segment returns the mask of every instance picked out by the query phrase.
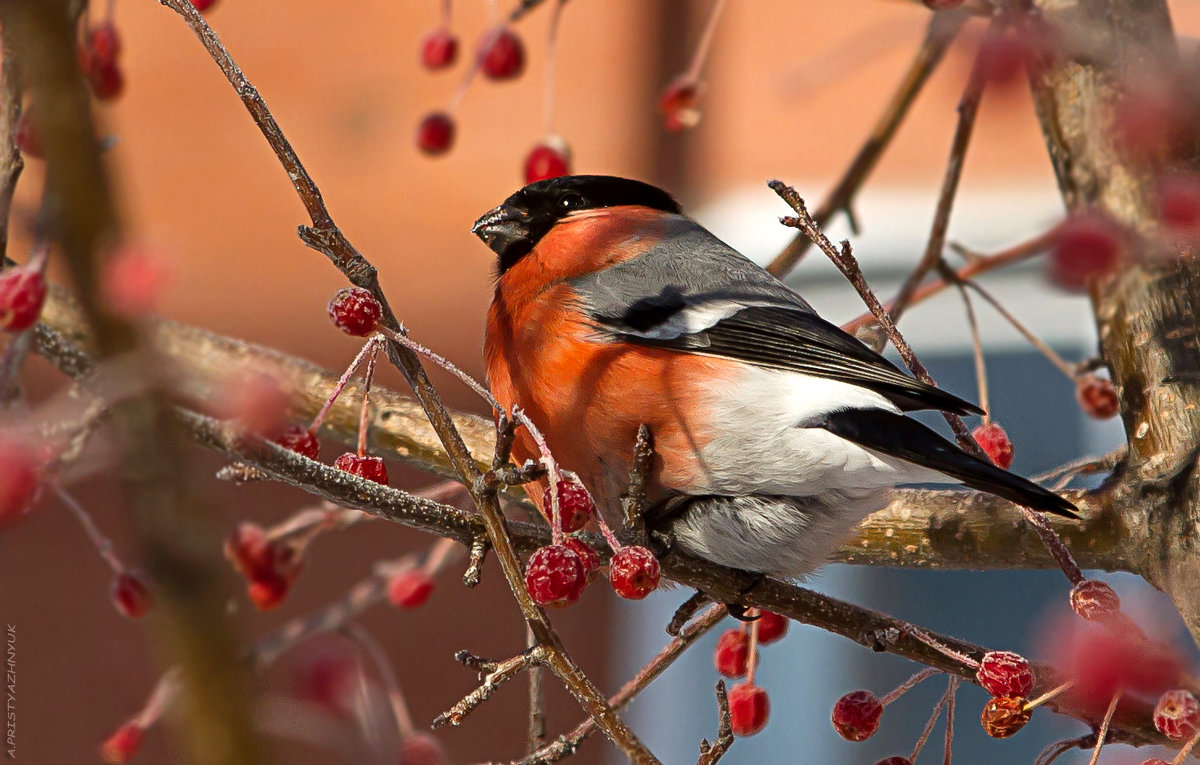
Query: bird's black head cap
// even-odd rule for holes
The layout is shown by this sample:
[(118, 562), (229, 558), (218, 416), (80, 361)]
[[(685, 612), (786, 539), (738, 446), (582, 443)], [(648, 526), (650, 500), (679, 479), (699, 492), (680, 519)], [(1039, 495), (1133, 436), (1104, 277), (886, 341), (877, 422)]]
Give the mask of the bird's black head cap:
[(642, 206), (670, 213), (681, 213), (681, 208), (671, 195), (658, 188), (640, 181), (612, 176), (590, 175), (575, 175), (558, 177), (537, 182), (524, 187), (507, 198), (504, 203), (480, 217), (471, 230), (498, 255), (501, 275), (527, 254), (556, 223), (566, 217), (581, 211), (627, 205)]

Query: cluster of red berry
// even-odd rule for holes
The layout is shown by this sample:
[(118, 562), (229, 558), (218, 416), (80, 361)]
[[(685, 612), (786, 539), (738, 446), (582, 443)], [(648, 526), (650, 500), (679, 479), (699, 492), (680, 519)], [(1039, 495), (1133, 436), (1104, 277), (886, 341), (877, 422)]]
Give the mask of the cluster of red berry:
[[(554, 543), (534, 551), (526, 564), (525, 577), (526, 588), (534, 602), (543, 607), (564, 608), (577, 602), (588, 584), (601, 567), (600, 555), (580, 538), (568, 535), (580, 530), (597, 516), (593, 500), (582, 485), (574, 481), (560, 479), (556, 483), (558, 513), (556, 521), (552, 521)], [(618, 596), (629, 599), (643, 599), (658, 586), (661, 576), (659, 563), (651, 551), (644, 547), (633, 545), (621, 545), (614, 539), (609, 539), (615, 551), (609, 562), (609, 577), (612, 588)], [(551, 487), (546, 487), (543, 496), (543, 508), (553, 519)]]
[(714, 665), (720, 674), (731, 679), (746, 678), (744, 682), (737, 683), (729, 690), (730, 720), (734, 735), (745, 736), (756, 734), (764, 728), (769, 716), (769, 699), (765, 690), (754, 681), (753, 672), (758, 667), (758, 647), (777, 642), (787, 633), (788, 618), (769, 611), (755, 610), (746, 615), (754, 617), (754, 621), (726, 630), (718, 639), (714, 653)]

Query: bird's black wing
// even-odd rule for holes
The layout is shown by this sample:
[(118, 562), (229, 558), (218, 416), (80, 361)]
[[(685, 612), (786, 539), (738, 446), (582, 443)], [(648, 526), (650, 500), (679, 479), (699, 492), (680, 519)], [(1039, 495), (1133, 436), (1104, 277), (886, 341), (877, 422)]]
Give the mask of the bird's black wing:
[(729, 358), (764, 367), (791, 371), (853, 384), (875, 391), (889, 399), (902, 410), (936, 409), (963, 414), (981, 414), (982, 410), (957, 396), (908, 376), (883, 357), (849, 334), (812, 312), (795, 306), (763, 305), (745, 307), (705, 327), (672, 335), (671, 331), (654, 331), (654, 326), (670, 327), (672, 316), (681, 327), (688, 322), (677, 318), (703, 305), (665, 294), (634, 303), (619, 317), (594, 317), (623, 340), (632, 343)]
[(922, 424), (906, 416), (878, 409), (855, 409), (827, 414), (811, 426), (822, 427), (839, 436), (869, 449), (940, 472), (960, 481), (966, 486), (1007, 499), (1017, 504), (1071, 518), (1077, 518), (1075, 506), (1067, 500), (1023, 478), (967, 453)]

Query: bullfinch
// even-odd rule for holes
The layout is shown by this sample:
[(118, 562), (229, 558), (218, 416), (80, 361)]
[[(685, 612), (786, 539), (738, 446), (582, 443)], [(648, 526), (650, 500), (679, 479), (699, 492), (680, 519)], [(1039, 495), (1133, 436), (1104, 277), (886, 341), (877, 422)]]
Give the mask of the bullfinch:
[[(904, 413), (921, 409), (980, 415), (980, 408), (950, 393), (914, 379), (849, 334), (821, 318), (802, 297), (684, 214), (669, 193), (635, 180), (604, 176), (565, 176), (529, 184), (478, 219), (471, 230), (498, 256), (498, 282), (487, 319), (485, 355), (489, 388), (503, 407), (520, 406), (542, 431), (560, 465), (576, 473), (610, 523), (619, 519), (639, 425), (645, 423), (654, 435), (655, 455), (647, 496), (647, 522), (685, 552), (734, 568), (792, 578), (803, 577), (821, 565), (864, 517), (886, 505), (892, 486), (916, 483), (958, 483), (1042, 511), (1073, 517), (1071, 502), (967, 452)], [(537, 457), (536, 445), (523, 433), (513, 452), (520, 459)], [(528, 491), (540, 506), (543, 485)]]

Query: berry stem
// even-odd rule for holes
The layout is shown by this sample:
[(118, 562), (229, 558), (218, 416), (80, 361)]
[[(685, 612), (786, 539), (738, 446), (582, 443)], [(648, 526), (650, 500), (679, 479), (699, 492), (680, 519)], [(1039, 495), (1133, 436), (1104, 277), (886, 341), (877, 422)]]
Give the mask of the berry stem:
[(1188, 756), (1191, 752), (1200, 742), (1200, 730), (1193, 736), (1177, 754), (1171, 765), (1183, 765)]
[(415, 734), (415, 726), (396, 677), (394, 669), (383, 648), (369, 632), (358, 624), (350, 623), (342, 631), (360, 645), (374, 666), (384, 686), (397, 726), (401, 739), (407, 738)]
[(755, 684), (755, 676), (759, 661), (759, 641), (758, 637), (760, 620), (756, 619), (749, 624), (749, 644), (747, 664), (746, 683), (752, 686)]
[(1106, 741), (1107, 733), (1119, 701), (1122, 695), (1122, 690), (1119, 686), (1114, 693), (1097, 733), (1097, 737), (1096, 744), (1089, 760), (1088, 765), (1096, 765), (1099, 759), (1101, 751)]
[(991, 422), (985, 359), (976, 315), (968, 292), (960, 281), (957, 286), (963, 301), (972, 340), (975, 370), (977, 380), (979, 405), (984, 411), (982, 421), (985, 426)]
[(558, 0), (550, 17), (544, 76), (543, 113), (545, 135), (554, 134), (555, 88), (557, 52), (557, 43), (561, 16), (567, 0)]
[(378, 356), (379, 343), (371, 342), (372, 350), (369, 356), (364, 376), (362, 401), (358, 437), (357, 454), (360, 458), (366, 456), (367, 436), (369, 425), (369, 395)]
[(514, 406), (512, 414), (514, 420), (523, 423), (538, 447), (542, 462), (545, 466), (549, 475), (551, 504), (551, 522), (552, 542), (557, 545), (562, 543), (564, 536), (560, 522), (561, 516), (558, 487), (561, 477), (559, 467), (553, 457), (543, 435), (533, 422), (518, 407)]
[(409, 335), (391, 330), (385, 327), (381, 327), (379, 332), (389, 339), (407, 348), (417, 354), (431, 361), (456, 377), (491, 406), (497, 412), (505, 410), (503, 406), (495, 399), (487, 388), (453, 363), (433, 350), (412, 339)]
[(958, 676), (950, 676), (947, 688), (935, 706), (922, 731), (908, 760), (915, 762), (927, 741), (944, 707), (948, 705), (957, 687)]
[(943, 765), (951, 765), (952, 761), (952, 747), (956, 693), (960, 680), (958, 676), (952, 675), (950, 679), (951, 688), (948, 691), (948, 697), (946, 707), (946, 726), (944, 744), (944, 761)]
[(1077, 377), (1076, 367), (1065, 360), (1030, 330), (1002, 305), (998, 300), (982, 287), (973, 281), (965, 280), (966, 285), (977, 292), (983, 298), (1004, 318), (1056, 367), (1073, 382)]
[(905, 693), (927, 678), (940, 673), (940, 671), (932, 668), (927, 668), (917, 672), (896, 688), (884, 696), (880, 698), (880, 703), (885, 706), (901, 697)]
[(441, 7), (441, 23), (444, 28), (449, 28), (451, 23), (452, 9), (452, 0), (443, 0)]
[(443, 538), (434, 543), (421, 566), (421, 570), (431, 577), (436, 576), (444, 567), (454, 553), (456, 542), (449, 538)]
[(714, 0), (714, 2), (700, 39), (684, 78), (687, 81), (693, 82), (698, 80), (700, 72), (708, 56), (718, 23), (723, 10), (726, 4), (725, 0)]
[(173, 667), (164, 672), (153, 689), (145, 705), (131, 721), (144, 732), (160, 719), (164, 711), (172, 705), (178, 696), (180, 690), (179, 667)]
[(125, 573), (126, 568), (115, 552), (113, 542), (102, 533), (89, 512), (70, 494), (57, 483), (52, 483), (51, 487), (65, 506), (72, 512), (97, 550), (102, 559), (107, 563), (115, 574)]
[(1034, 699), (1029, 701), (1024, 705), (1023, 710), (1028, 711), (1033, 709), (1049, 701), (1074, 686), (1075, 680), (1068, 680)]
[(308, 429), (311, 433), (317, 431), (335, 402), (342, 392), (356, 370), (377, 341), (374, 336), (367, 341), (341, 377), (319, 412), (318, 412)]
[(1083, 581), (1085, 577), (1070, 552), (1042, 514), (1025, 506), (1018, 506), (1027, 522), (1035, 528), (1043, 543), (1054, 558), (1065, 575), (1073, 586)]

